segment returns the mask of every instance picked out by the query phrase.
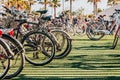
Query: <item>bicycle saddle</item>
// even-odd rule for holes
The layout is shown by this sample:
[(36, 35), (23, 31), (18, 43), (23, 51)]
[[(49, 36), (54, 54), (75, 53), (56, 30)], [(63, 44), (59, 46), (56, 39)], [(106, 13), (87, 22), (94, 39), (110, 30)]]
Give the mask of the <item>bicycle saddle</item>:
[(115, 9), (115, 11), (120, 12), (120, 9)]
[(51, 21), (51, 17), (53, 16), (43, 16), (45, 17), (41, 17), (41, 19), (48, 21)]
[(6, 14), (1, 12), (0, 11), (0, 15), (5, 16), (6, 16)]
[(15, 19), (15, 21), (20, 22), (26, 22), (28, 20), (26, 19)]
[(47, 13), (48, 10), (38, 10), (40, 11), (35, 11), (41, 14), (43, 14)]
[(55, 17), (56, 19), (60, 19), (60, 17)]

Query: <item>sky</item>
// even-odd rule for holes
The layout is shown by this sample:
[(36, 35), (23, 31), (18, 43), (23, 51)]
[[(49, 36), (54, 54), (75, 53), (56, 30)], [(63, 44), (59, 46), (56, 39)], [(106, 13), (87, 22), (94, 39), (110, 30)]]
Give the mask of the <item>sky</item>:
[[(93, 13), (93, 4), (89, 2), (90, 3), (86, 2), (89, 0), (75, 0), (74, 2), (73, 0), (73, 4), (72, 8), (73, 6), (72, 10), (75, 11), (79, 9), (84, 8), (84, 14), (89, 14)], [(98, 3), (98, 8), (102, 8), (100, 9), (104, 10), (108, 8), (107, 4), (107, 0), (100, 0), (102, 1)], [(38, 10), (43, 7), (45, 6), (40, 4), (39, 4), (35, 3), (37, 4), (32, 5), (32, 10)], [(61, 6), (62, 7), (57, 8), (57, 13), (60, 13), (63, 9), (63, 7), (62, 0), (60, 0)], [(53, 15), (54, 11), (53, 13), (53, 8), (52, 8), (48, 6), (47, 9), (48, 9), (48, 13), (49, 15)], [(69, 1), (67, 2), (65, 2), (64, 7), (65, 10), (69, 10)]]

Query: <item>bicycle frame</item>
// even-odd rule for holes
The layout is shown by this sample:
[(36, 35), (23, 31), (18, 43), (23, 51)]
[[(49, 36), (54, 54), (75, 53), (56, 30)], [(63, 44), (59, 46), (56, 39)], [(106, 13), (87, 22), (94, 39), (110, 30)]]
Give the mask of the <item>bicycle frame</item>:
[[(110, 25), (106, 25), (105, 22), (105, 20), (103, 19), (100, 20), (101, 23), (100, 24), (96, 24), (97, 26), (96, 30), (95, 28), (96, 31), (95, 32), (101, 32), (105, 34), (108, 34), (104, 32), (106, 31), (102, 31), (105, 30), (109, 31), (109, 34), (112, 34), (113, 30), (115, 29), (116, 23), (115, 24), (116, 20), (108, 21), (108, 22)], [(101, 30), (99, 30), (101, 26), (102, 27), (104, 28)], [(111, 29), (106, 29), (109, 28)], [(99, 19), (100, 19), (100, 18), (99, 17)], [(94, 21), (94, 23), (95, 23), (95, 22)], [(112, 24), (110, 24), (110, 23), (111, 23)], [(93, 26), (94, 26), (94, 25), (93, 24)], [(98, 30), (99, 31), (97, 31), (97, 30)]]

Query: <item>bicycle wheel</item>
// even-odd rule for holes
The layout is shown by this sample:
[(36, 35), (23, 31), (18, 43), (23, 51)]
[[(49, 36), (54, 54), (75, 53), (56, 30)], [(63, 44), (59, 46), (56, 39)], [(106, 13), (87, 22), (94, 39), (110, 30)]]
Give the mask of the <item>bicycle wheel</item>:
[(25, 57), (28, 62), (36, 66), (40, 66), (50, 63), (52, 61), (55, 54), (55, 46), (53, 41), (46, 33), (38, 31), (31, 31), (25, 35), (22, 40), (23, 41), (21, 41), (26, 51)]
[(80, 36), (84, 36), (86, 33), (86, 25), (78, 25), (77, 23), (76, 28), (76, 33)]
[(90, 24), (87, 28), (86, 33), (89, 39), (92, 40), (99, 40), (104, 37), (105, 34), (101, 32), (97, 31), (98, 30), (103, 30), (103, 26), (100, 26), (99, 27), (100, 23), (95, 22), (97, 23)]
[(2, 40), (1, 39), (0, 37), (0, 64), (1, 62), (0, 67), (0, 80), (2, 80), (4, 78), (8, 71), (10, 67), (10, 60), (8, 52), (9, 54), (9, 52), (7, 48), (9, 47), (5, 45), (7, 44)]
[(9, 79), (15, 77), (22, 71), (25, 64), (25, 59), (24, 55), (25, 51), (21, 43), (17, 40), (10, 36), (6, 34), (3, 34), (2, 37), (7, 43), (10, 47), (10, 48), (13, 52), (14, 54), (14, 58), (10, 60), (11, 62), (10, 69), (7, 74), (5, 78), (5, 79)]
[(57, 43), (55, 43), (56, 45), (56, 52), (54, 58), (59, 59), (66, 57), (70, 52), (72, 48), (72, 41), (69, 35), (65, 32), (61, 30), (52, 30), (51, 33), (53, 33), (57, 41), (53, 41)]
[(67, 25), (64, 25), (64, 31), (68, 33), (72, 34), (76, 33), (74, 31), (74, 26), (73, 25), (68, 23)]

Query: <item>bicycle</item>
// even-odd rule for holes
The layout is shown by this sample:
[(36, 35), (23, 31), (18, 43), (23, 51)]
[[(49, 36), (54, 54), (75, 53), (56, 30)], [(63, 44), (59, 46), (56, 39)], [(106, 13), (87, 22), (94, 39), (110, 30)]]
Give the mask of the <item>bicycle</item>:
[(25, 63), (25, 56), (24, 58), (25, 51), (22, 45), (18, 40), (13, 38), (13, 37), (6, 34), (3, 34), (2, 38), (6, 41), (4, 42), (8, 42), (7, 43), (10, 47), (10, 48), (13, 52), (14, 54), (13, 59), (9, 60), (13, 63), (10, 65), (10, 69), (7, 74), (5, 78), (5, 79), (9, 79), (15, 77), (23, 70)]
[[(71, 37), (68, 35), (69, 34), (59, 28), (55, 26), (57, 25), (55, 24), (51, 20), (51, 16), (43, 16), (46, 12), (47, 14), (47, 10), (42, 10), (44, 11), (36, 11), (42, 15), (37, 19), (39, 19), (38, 22), (28, 21), (26, 22), (25, 26), (23, 26), (26, 30), (27, 31), (35, 30), (40, 31), (42, 31), (50, 36), (54, 42), (56, 50), (54, 58), (59, 59), (64, 57), (68, 55), (71, 50), (72, 45), (71, 42)], [(61, 39), (61, 42), (59, 42), (59, 39)], [(50, 24), (47, 24), (51, 22), (53, 23), (51, 23), (51, 24)], [(59, 38), (56, 37), (59, 35)], [(51, 25), (52, 24), (52, 27), (51, 26)]]
[(5, 75), (5, 79), (9, 79), (16, 76), (22, 71), (25, 64), (25, 58), (24, 57), (25, 51), (21, 43), (16, 39), (12, 37), (14, 33), (14, 30), (12, 29), (1, 29), (3, 33), (1, 37), (2, 38), (3, 38), (10, 48), (11, 50), (14, 54), (13, 59), (10, 60), (12, 63), (10, 66), (9, 72), (8, 70), (6, 77)]
[(119, 13), (120, 15), (120, 10), (114, 10), (116, 11), (113, 16), (116, 20), (115, 24), (116, 23), (115, 35), (112, 47), (111, 49), (113, 49), (117, 46), (118, 40), (119, 37), (120, 39), (120, 18)]
[[(109, 20), (104, 20), (104, 16), (106, 15), (101, 16), (103, 15), (101, 15), (99, 16), (97, 21), (91, 21), (88, 23), (87, 34), (88, 38), (91, 40), (99, 40), (105, 36), (105, 35), (109, 35), (114, 33), (113, 32), (115, 28), (115, 20), (107, 21)], [(112, 16), (109, 17), (112, 18)]]
[(56, 52), (54, 58), (56, 59), (60, 59), (66, 57), (70, 52), (72, 48), (72, 41), (70, 35), (66, 32), (62, 30), (60, 24), (59, 26), (59, 22), (56, 22), (55, 19), (52, 19), (51, 21), (51, 16), (44, 16), (45, 12), (46, 13), (48, 12), (45, 10), (41, 11), (36, 11), (42, 15), (40, 16), (39, 17), (38, 24), (39, 26), (39, 30), (43, 29), (41, 30), (43, 30), (50, 35), (53, 40), (54, 40), (56, 48)]
[[(99, 40), (103, 37), (105, 36), (103, 35), (108, 35), (113, 34), (118, 25), (119, 24), (115, 24), (118, 22), (119, 18), (118, 14), (119, 16), (119, 10), (115, 10), (115, 13), (112, 13), (114, 14), (109, 17), (113, 20), (111, 21), (107, 21), (103, 19), (105, 18), (102, 18), (106, 15), (98, 17), (98, 21), (94, 21), (89, 23), (87, 30), (87, 35), (89, 39), (94, 40)], [(115, 35), (113, 43), (112, 48), (114, 49), (116, 46), (118, 39), (117, 35), (116, 35), (119, 31), (119, 28), (117, 29), (118, 31), (115, 32)]]
[[(51, 62), (54, 56), (55, 52), (55, 47), (53, 42), (52, 39), (50, 39), (49, 35), (41, 31), (37, 31), (33, 30), (25, 32), (22, 32), (22, 27), (21, 25), (28, 22), (27, 21), (26, 19), (22, 19), (20, 18), (16, 19), (16, 16), (21, 17), (21, 14), (18, 15), (18, 14), (14, 12), (15, 13), (11, 12), (11, 10), (4, 6), (4, 8), (7, 10), (5, 11), (11, 15), (12, 16), (10, 16), (12, 20), (11, 21), (18, 22), (17, 27), (14, 28), (15, 34), (16, 39), (20, 38), (20, 40), (23, 45), (26, 51), (26, 49), (27, 48), (29, 47), (28, 46), (32, 48), (35, 50), (39, 49), (37, 53), (37, 51), (35, 51), (35, 54), (40, 54), (44, 55), (45, 59), (44, 57), (45, 61), (42, 61), (42, 57), (41, 59), (37, 57), (33, 57), (33, 55), (31, 58), (27, 56), (27, 52), (26, 52), (25, 57), (26, 60), (30, 63), (37, 66), (41, 66), (47, 64)], [(43, 50), (42, 48), (40, 51), (41, 46), (44, 46), (40, 44), (38, 46), (38, 41), (36, 40), (35, 39), (36, 34), (39, 35), (39, 38), (38, 40), (43, 40), (41, 39), (40, 38), (44, 37), (49, 41), (47, 42), (51, 44), (51, 46), (47, 45), (44, 47), (48, 48), (46, 47), (50, 48), (49, 47), (51, 48), (51, 53), (48, 52), (49, 56), (45, 56), (47, 55), (47, 51), (48, 50), (45, 51), (45, 49)], [(45, 41), (41, 41), (44, 43), (45, 45)], [(5, 27), (10, 27), (9, 25)], [(44, 51), (45, 53), (46, 51), (46, 54), (43, 53)], [(35, 37), (31, 37), (31, 35), (33, 36)], [(12, 22), (8, 22), (10, 23)], [(27, 47), (26, 47), (24, 46), (27, 46)], [(20, 35), (22, 36), (19, 36)], [(32, 41), (33, 40), (35, 41)], [(25, 42), (25, 45), (24, 44)], [(38, 53), (39, 52), (41, 53)], [(40, 61), (42, 62), (39, 62)]]
[[(1, 65), (0, 78), (1, 80), (4, 79), (10, 68), (11, 62), (10, 60), (13, 59), (14, 54), (11, 50), (9, 46), (4, 40), (5, 39), (0, 38), (0, 61), (1, 63), (0, 67)], [(0, 36), (3, 36), (2, 30), (0, 30)]]

